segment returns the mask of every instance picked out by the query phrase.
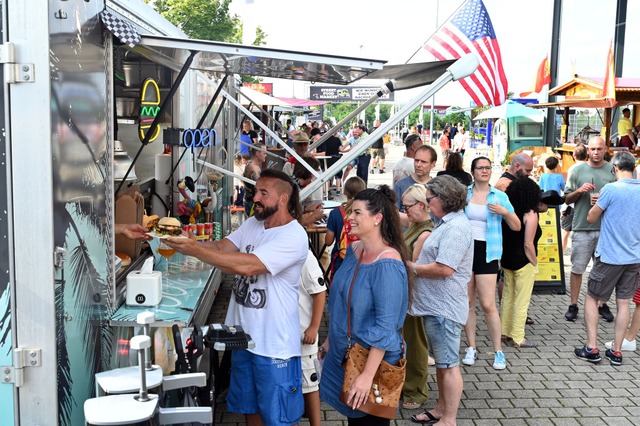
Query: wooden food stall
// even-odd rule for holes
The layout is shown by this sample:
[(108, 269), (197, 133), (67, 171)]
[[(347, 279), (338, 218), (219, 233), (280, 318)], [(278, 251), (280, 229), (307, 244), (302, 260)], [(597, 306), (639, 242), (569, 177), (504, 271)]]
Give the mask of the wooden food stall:
[[(570, 109), (599, 108), (605, 108), (602, 117), (602, 132), (592, 130), (585, 133), (586, 143), (589, 137), (599, 133), (604, 137), (608, 147), (611, 147), (611, 135), (616, 133), (611, 127), (614, 109), (630, 106), (632, 125), (637, 126), (640, 122), (640, 109), (634, 107), (640, 103), (640, 78), (615, 78), (615, 89), (613, 97), (604, 95), (603, 90), (604, 78), (583, 77), (576, 74), (572, 80), (549, 90), (549, 96), (564, 96), (565, 100), (554, 102), (544, 103), (530, 106), (534, 108), (563, 108), (563, 125), (561, 129), (561, 140), (563, 144), (561, 148), (555, 149), (562, 155), (562, 172), (565, 173), (574, 162), (572, 155), (575, 144), (566, 143), (570, 140), (568, 134)], [(632, 152), (636, 157), (640, 155), (640, 151)]]

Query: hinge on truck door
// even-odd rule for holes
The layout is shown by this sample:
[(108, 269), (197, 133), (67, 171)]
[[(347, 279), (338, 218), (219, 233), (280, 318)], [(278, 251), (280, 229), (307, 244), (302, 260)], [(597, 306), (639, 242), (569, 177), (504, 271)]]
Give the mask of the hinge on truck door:
[(5, 384), (14, 384), (14, 386), (19, 387), (23, 385), (24, 381), (24, 367), (37, 367), (41, 366), (41, 349), (33, 348), (18, 348), (13, 351), (13, 366), (0, 366), (0, 383)]
[(21, 64), (15, 63), (15, 49), (14, 44), (10, 42), (5, 43), (0, 45), (0, 62), (4, 68), (5, 82), (10, 84), (13, 83), (30, 83), (35, 81), (34, 64), (23, 63)]

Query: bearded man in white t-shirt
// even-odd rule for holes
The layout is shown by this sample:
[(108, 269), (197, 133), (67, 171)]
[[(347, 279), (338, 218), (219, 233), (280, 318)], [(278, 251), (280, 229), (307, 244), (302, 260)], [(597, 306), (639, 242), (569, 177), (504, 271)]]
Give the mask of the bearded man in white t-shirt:
[(256, 183), (256, 193), (254, 197), (254, 216), (243, 223), (239, 229), (220, 241), (199, 243), (193, 239), (175, 238), (164, 240), (181, 253), (193, 256), (216, 267), (226, 273), (235, 274), (233, 291), (225, 322), (229, 325), (241, 325), (255, 342), (255, 349), (232, 352), (231, 382), (227, 397), (228, 411), (245, 414), (247, 425), (293, 425), (298, 423), (303, 411), (301, 368), (301, 342), (299, 326), (298, 291), (301, 270), (307, 257), (308, 239), (305, 231), (297, 221), (301, 216), (298, 188), (287, 175), (277, 170), (267, 169), (262, 171)]

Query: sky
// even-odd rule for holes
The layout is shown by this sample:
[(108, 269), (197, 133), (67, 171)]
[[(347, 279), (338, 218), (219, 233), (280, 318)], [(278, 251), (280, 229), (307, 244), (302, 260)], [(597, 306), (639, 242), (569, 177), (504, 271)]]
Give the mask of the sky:
[[(464, 0), (320, 0), (232, 0), (231, 13), (236, 13), (243, 19), (246, 35), (253, 36), (255, 26), (259, 25), (267, 34), (267, 47), (291, 50), (385, 60), (390, 64), (431, 61), (435, 59), (421, 47), (429, 38), (457, 9)], [(553, 8), (553, 0), (483, 0), (491, 18), (500, 47), (510, 91), (518, 94), (533, 87), (537, 67), (546, 54), (550, 55)], [(572, 71), (583, 76), (604, 77), (608, 47), (614, 36), (616, 0), (564, 0), (560, 42), (558, 83), (567, 82), (572, 76)], [(640, 39), (640, 1), (628, 0), (625, 54), (622, 77), (640, 77), (640, 49), (633, 42)], [(435, 96), (435, 104), (469, 107), (470, 98), (457, 82), (451, 82)], [(308, 83), (294, 83), (281, 80), (274, 80), (274, 96), (308, 98)], [(396, 92), (396, 101), (405, 102), (415, 95), (415, 91)]]

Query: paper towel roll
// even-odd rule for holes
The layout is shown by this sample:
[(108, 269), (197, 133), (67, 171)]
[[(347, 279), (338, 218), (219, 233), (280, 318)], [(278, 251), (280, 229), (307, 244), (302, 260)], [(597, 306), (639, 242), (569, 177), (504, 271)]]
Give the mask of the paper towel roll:
[[(171, 154), (157, 154), (155, 157), (155, 192), (157, 196), (152, 197), (152, 205), (151, 207), (152, 213), (162, 217), (168, 215), (167, 208), (171, 209), (169, 203), (171, 192), (171, 187), (165, 183), (166, 179), (170, 175), (172, 168)], [(160, 201), (164, 201), (164, 204)]]

